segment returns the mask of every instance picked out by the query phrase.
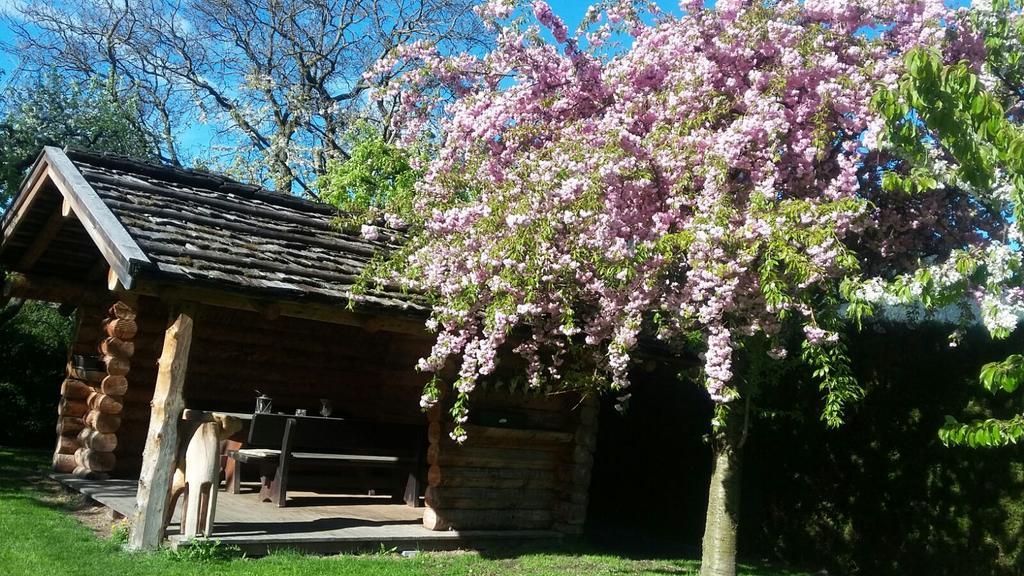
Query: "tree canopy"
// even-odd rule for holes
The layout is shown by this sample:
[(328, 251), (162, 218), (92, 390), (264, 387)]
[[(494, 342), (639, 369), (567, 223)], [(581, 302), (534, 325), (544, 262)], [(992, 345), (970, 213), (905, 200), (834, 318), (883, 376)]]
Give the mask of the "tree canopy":
[(373, 127), (364, 125), (353, 130), (350, 135), (351, 144), (345, 146), (349, 151), (347, 160), (329, 160), (326, 172), (316, 180), (316, 185), (321, 199), (338, 207), (351, 220), (361, 222), (368, 226), (381, 222), (397, 226), (405, 225), (403, 214), (406, 218), (413, 211), (414, 185), (422, 173), (412, 167), (411, 152), (390, 143)]
[(18, 90), (9, 90), (0, 101), (0, 208), (5, 208), (17, 190), (27, 168), (39, 153), (43, 146), (77, 146), (91, 149), (144, 157), (151, 155), (149, 143), (136, 125), (137, 101), (129, 98), (114, 99), (105, 86), (99, 83), (71, 81), (56, 73), (50, 72), (24, 83)]
[[(442, 103), (444, 142), (419, 186), (419, 212), (426, 215), (420, 244), (410, 250), (408, 285), (431, 292), (439, 300), (432, 321), (441, 334), (423, 369), (436, 370), (452, 355), (462, 360), (456, 389), (462, 397), (494, 369), (496, 350), (510, 342), (510, 327), (526, 324), (532, 333), (514, 346), (528, 361), (531, 384), (581, 380), (561, 371), (568, 357), (583, 355), (599, 370), (593, 385), (607, 384), (626, 400), (630, 357), (643, 335), (702, 348), (704, 380), (710, 396), (724, 407), (744, 394), (733, 363), (750, 342), (764, 341), (762, 355), (780, 359), (790, 353), (796, 334), (802, 354), (816, 368), (827, 393), (824, 418), (836, 423), (843, 405), (857, 396), (856, 385), (845, 373), (840, 329), (847, 278), (869, 273), (891, 278), (925, 258), (945, 258), (953, 250), (982, 243), (1002, 230), (1003, 215), (954, 188), (934, 188), (911, 195), (883, 186), (879, 174), (901, 160), (873, 141), (883, 119), (871, 106), (875, 89), (903, 74), (904, 56), (917, 47), (931, 47), (957, 58), (968, 55), (978, 38), (968, 32), (950, 35), (942, 22), (955, 16), (939, 2), (825, 3), (773, 3), (719, 2), (714, 10), (689, 2), (686, 16), (644, 15), (623, 4), (591, 14), (586, 28), (572, 34), (542, 1), (529, 7), (537, 24), (519, 25), (512, 3), (495, 1), (480, 10), (498, 30), (497, 47), (486, 55), (445, 58), (422, 43), (408, 46), (398, 62), (418, 61), (424, 72), (393, 88), (409, 91), (403, 117), (410, 134)], [(612, 57), (599, 48), (618, 31), (631, 35), (631, 48)]]

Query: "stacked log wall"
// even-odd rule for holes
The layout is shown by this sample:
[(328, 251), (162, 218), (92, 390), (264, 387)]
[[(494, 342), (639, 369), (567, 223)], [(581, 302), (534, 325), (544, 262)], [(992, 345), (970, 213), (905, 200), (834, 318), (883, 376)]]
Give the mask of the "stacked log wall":
[(555, 510), (554, 528), (569, 535), (577, 535), (582, 534), (586, 518), (589, 499), (589, 491), (595, 452), (597, 444), (597, 431), (600, 408), (598, 400), (592, 396), (587, 396), (581, 400), (571, 414), (571, 418), (575, 427), (573, 438), (573, 445), (568, 467), (560, 485), (559, 501)]
[(77, 370), (73, 362), (73, 355), (94, 355), (100, 327), (105, 314), (105, 302), (90, 300), (79, 306), (76, 312), (76, 329), (69, 355), (64, 381), (61, 386), (61, 397), (58, 406), (57, 441), (53, 462), (54, 471), (69, 473), (76, 472), (84, 476), (86, 470), (77, 464), (77, 453), (84, 448), (84, 442), (81, 436), (83, 431), (88, 428), (86, 421), (90, 412), (89, 399), (104, 376), (103, 372)]
[(123, 478), (138, 478), (148, 429), (159, 358), (167, 322), (167, 310), (159, 299), (148, 297), (138, 299), (138, 313), (136, 317), (137, 332), (133, 340), (134, 352), (132, 358), (127, 390), (123, 398), (123, 407), (116, 451), (117, 463), (113, 476)]
[(76, 328), (69, 355), (64, 381), (61, 385), (61, 395), (57, 409), (58, 417), (56, 427), (57, 440), (52, 463), (55, 472), (85, 474), (85, 469), (79, 470), (75, 455), (84, 447), (80, 435), (86, 428), (85, 420), (89, 412), (88, 399), (95, 389), (94, 383), (102, 381), (102, 376), (98, 373), (84, 373), (76, 370), (71, 357), (78, 354), (93, 354), (104, 314), (104, 307), (102, 303), (89, 302), (82, 305), (76, 310)]
[[(134, 350), (133, 339), (137, 332), (136, 315), (137, 308), (135, 302), (118, 300), (105, 309), (100, 303), (83, 304), (79, 309), (77, 330), (59, 405), (58, 441), (54, 459), (54, 469), (61, 472), (69, 472), (82, 477), (105, 477), (116, 470), (117, 460), (115, 453), (119, 443), (118, 435), (123, 416), (125, 396), (128, 390), (128, 375)], [(102, 370), (92, 370), (75, 364), (74, 359), (76, 355), (101, 357)]]
[(516, 529), (554, 529), (573, 534), (581, 532), (586, 513), (586, 493), (589, 483), (596, 418), (596, 403), (573, 394), (532, 395), (480, 392), (472, 400), (471, 414), (508, 413), (517, 426), (466, 424), (468, 438), (461, 446), (450, 437), (454, 424), (444, 408), (430, 410), (428, 471), (424, 525), (430, 530)]

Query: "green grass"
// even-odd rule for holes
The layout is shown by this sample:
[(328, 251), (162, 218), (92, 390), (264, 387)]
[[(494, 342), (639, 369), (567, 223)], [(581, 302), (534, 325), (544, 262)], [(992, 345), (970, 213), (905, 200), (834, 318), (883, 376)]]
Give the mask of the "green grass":
[[(115, 576), (123, 574), (163, 576), (194, 575), (208, 576), (226, 574), (245, 576), (358, 575), (362, 576), (449, 575), (497, 576), (534, 575), (578, 575), (595, 576), (627, 574), (687, 575), (698, 573), (699, 563), (691, 559), (634, 559), (602, 554), (577, 546), (547, 550), (542, 552), (507, 550), (497, 553), (423, 553), (411, 558), (386, 553), (378, 554), (319, 557), (288, 553), (277, 553), (261, 559), (217, 558), (217, 549), (201, 548), (190, 554), (165, 550), (151, 554), (123, 552), (115, 538), (97, 538), (93, 531), (78, 521), (72, 512), (82, 502), (45, 479), (47, 456), (43, 453), (14, 449), (0, 449), (0, 574), (7, 576)], [(794, 572), (756, 567), (744, 566), (740, 573), (749, 576), (799, 576)]]

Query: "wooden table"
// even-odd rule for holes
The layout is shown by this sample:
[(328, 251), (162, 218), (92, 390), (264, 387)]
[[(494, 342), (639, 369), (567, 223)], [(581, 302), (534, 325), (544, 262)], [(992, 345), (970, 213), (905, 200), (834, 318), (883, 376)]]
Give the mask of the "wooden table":
[[(235, 475), (240, 473), (236, 460), (228, 458), (223, 455), (230, 450), (238, 450), (244, 448), (248, 428), (253, 418), (253, 413), (243, 413), (213, 410), (188, 408), (183, 411), (182, 420), (197, 423), (210, 423), (226, 417), (234, 418), (242, 421), (244, 425), (241, 431), (226, 439), (220, 459), (220, 469), (223, 470), (226, 486), (237, 486)], [(290, 416), (299, 420), (310, 419), (325, 420), (343, 420), (343, 418), (335, 417), (325, 417), (318, 415), (307, 415), (303, 416), (293, 415), (277, 411), (277, 414)], [(185, 432), (188, 438), (194, 433), (194, 429)]]
[(182, 414), (182, 420), (198, 422), (211, 422), (216, 421), (216, 416), (237, 418), (244, 421), (252, 421), (253, 413), (243, 413), (186, 408)]

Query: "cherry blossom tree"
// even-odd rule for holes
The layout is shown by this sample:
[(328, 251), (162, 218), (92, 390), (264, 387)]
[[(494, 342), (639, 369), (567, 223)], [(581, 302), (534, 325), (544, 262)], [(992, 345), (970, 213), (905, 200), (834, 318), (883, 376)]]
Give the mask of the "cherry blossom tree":
[[(458, 424), (467, 422), (474, 388), (493, 373), (502, 353), (513, 352), (525, 359), (529, 387), (611, 392), (623, 409), (628, 404), (632, 360), (643, 340), (657, 340), (682, 354), (698, 352), (703, 362), (702, 382), (716, 407), (711, 440), (715, 453), (703, 550), (702, 575), (734, 575), (741, 455), (759, 390), (780, 384), (772, 367), (789, 355), (810, 365), (823, 393), (822, 420), (834, 427), (863, 392), (852, 376), (843, 335), (848, 315), (866, 315), (871, 304), (853, 296), (868, 277), (890, 280), (917, 268), (923, 258), (946, 259), (953, 251), (976, 246), (1002, 231), (1004, 217), (957, 187), (933, 187), (910, 194), (882, 184), (882, 174), (903, 167), (904, 158), (878, 146), (885, 119), (871, 104), (877, 88), (894, 84), (905, 70), (904, 56), (917, 47), (938, 50), (951, 62), (979, 58), (977, 35), (945, 26), (957, 16), (937, 0), (720, 2), (711, 10), (697, 0), (685, 2), (678, 17), (639, 3), (610, 3), (590, 9), (581, 28), (571, 32), (543, 1), (491, 0), (477, 11), (498, 33), (493, 51), (445, 56), (425, 42), (407, 45), (373, 71), (382, 74), (415, 61), (419, 68), (389, 88), (402, 91), (403, 108), (396, 117), (407, 138), (421, 138), (424, 127), (442, 137), (417, 186), (417, 235), (397, 258), (377, 269), (381, 278), (395, 279), (434, 297), (430, 327), (437, 331), (436, 345), (418, 367), (435, 373), (453, 359), (458, 366), (452, 414)], [(443, 382), (437, 378), (424, 390), (423, 406), (438, 402)], [(452, 437), (463, 441), (466, 432), (458, 425)]]

